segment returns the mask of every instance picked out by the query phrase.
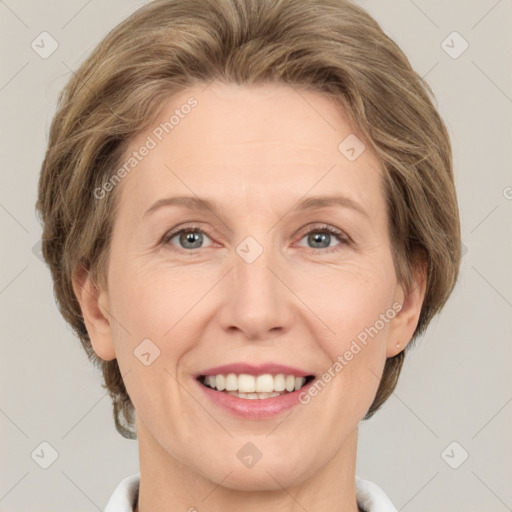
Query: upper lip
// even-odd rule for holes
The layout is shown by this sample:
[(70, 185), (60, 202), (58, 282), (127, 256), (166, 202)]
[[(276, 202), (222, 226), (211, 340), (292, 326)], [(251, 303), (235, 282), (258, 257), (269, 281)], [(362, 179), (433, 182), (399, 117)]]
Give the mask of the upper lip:
[(238, 374), (260, 375), (265, 374), (277, 374), (292, 375), (298, 377), (305, 377), (313, 375), (313, 372), (307, 371), (294, 367), (277, 363), (269, 363), (255, 364), (240, 362), (209, 368), (197, 373), (196, 378), (201, 376), (226, 375), (231, 373)]

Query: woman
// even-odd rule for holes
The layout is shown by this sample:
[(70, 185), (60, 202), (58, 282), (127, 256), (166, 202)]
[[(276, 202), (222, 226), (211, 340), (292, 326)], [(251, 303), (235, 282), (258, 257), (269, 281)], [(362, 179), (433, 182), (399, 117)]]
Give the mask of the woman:
[(106, 511), (221, 510), (333, 510), (376, 512), (396, 510), (382, 488), (355, 475), (358, 425), (381, 407), (396, 386), (405, 353), (445, 304), (455, 284), (460, 260), (460, 229), (448, 133), (431, 100), (429, 87), (412, 69), (406, 57), (364, 10), (344, 0), (202, 0), (156, 0), (138, 10), (110, 33), (74, 75), (61, 96), (41, 174), (37, 207), (43, 223), (43, 255), (50, 266), (62, 315), (75, 330), (91, 361), (100, 367), (112, 399), (116, 427), (123, 437), (139, 439), (140, 473), (122, 481), (110, 499)]

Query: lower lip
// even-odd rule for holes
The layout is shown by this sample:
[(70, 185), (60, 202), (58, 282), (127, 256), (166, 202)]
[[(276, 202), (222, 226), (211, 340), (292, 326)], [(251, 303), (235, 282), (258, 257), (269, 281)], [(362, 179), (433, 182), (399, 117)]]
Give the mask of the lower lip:
[(306, 391), (314, 380), (305, 385), (301, 389), (278, 396), (264, 399), (245, 399), (233, 396), (225, 392), (220, 392), (207, 387), (195, 380), (197, 384), (203, 391), (208, 398), (215, 404), (239, 417), (250, 419), (261, 419), (272, 418), (300, 403), (298, 399), (300, 394)]

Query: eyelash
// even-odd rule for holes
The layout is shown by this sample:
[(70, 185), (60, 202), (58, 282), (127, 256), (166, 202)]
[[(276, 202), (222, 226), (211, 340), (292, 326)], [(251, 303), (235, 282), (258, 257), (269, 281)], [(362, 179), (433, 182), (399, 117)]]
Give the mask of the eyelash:
[[(342, 246), (351, 245), (351, 239), (341, 231), (329, 225), (323, 225), (321, 226), (312, 228), (302, 234), (301, 239), (312, 233), (327, 233), (335, 237), (340, 242)], [(183, 226), (179, 229), (165, 234), (161, 243), (164, 245), (168, 244), (175, 236), (182, 233), (199, 232), (207, 235), (210, 239), (214, 238), (210, 234), (208, 230), (202, 229), (198, 226), (193, 224)], [(340, 245), (329, 248), (321, 248), (317, 249), (308, 247), (308, 249), (313, 252), (331, 253), (341, 249)], [(189, 249), (178, 248), (176, 249), (189, 253), (194, 253), (203, 248)]]

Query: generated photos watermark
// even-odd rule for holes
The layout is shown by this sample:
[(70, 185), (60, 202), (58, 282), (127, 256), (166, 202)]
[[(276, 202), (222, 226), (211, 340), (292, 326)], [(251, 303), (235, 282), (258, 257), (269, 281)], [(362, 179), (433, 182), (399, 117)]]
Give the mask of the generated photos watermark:
[(139, 164), (172, 130), (174, 130), (185, 117), (190, 114), (193, 108), (197, 107), (198, 103), (197, 98), (191, 97), (178, 108), (174, 110), (174, 114), (170, 116), (168, 120), (161, 123), (147, 136), (145, 141), (138, 149), (134, 151), (117, 171), (105, 181), (101, 187), (97, 187), (94, 191), (94, 197), (99, 200), (105, 198), (108, 193), (112, 191), (119, 182), (136, 168)]
[(356, 336), (352, 341), (350, 346), (342, 355), (338, 355), (336, 360), (333, 363), (321, 376), (315, 383), (299, 394), (298, 400), (301, 404), (306, 405), (325, 388), (326, 385), (342, 371), (367, 344), (369, 338), (373, 339), (401, 310), (402, 306), (399, 302), (395, 302), (385, 313), (381, 313), (378, 320), (371, 326), (367, 327)]

